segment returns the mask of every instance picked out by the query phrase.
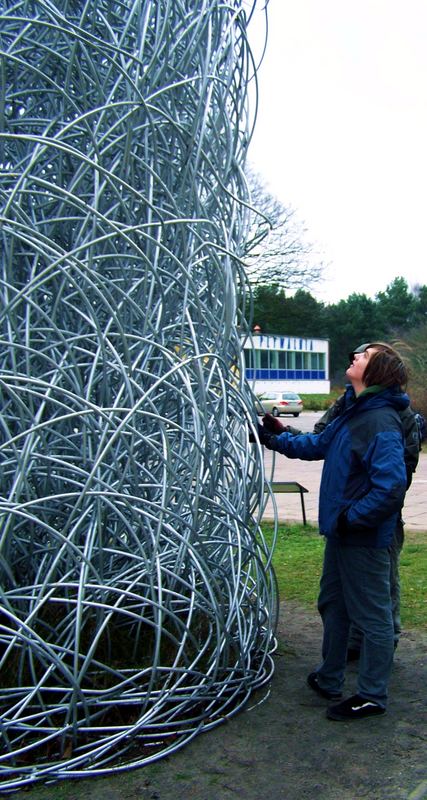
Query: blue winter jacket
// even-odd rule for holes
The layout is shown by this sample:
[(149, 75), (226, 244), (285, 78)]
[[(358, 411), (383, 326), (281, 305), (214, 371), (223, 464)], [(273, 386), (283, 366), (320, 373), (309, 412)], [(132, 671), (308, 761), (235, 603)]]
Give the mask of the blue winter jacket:
[(409, 397), (396, 388), (386, 389), (379, 387), (367, 390), (356, 398), (350, 385), (345, 394), (345, 410), (319, 434), (304, 434), (294, 435), (287, 433), (269, 436), (266, 446), (290, 457), (305, 460), (324, 460), (320, 489), (319, 506), (319, 529), (321, 534), (334, 538), (338, 537), (343, 544), (362, 545), (374, 547), (387, 547), (391, 543), (406, 491), (406, 474), (404, 458), (404, 437), (398, 411), (409, 405)]

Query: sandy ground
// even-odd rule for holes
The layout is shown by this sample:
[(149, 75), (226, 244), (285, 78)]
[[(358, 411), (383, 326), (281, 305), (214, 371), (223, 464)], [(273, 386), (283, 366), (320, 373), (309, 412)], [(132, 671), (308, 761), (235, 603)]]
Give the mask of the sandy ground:
[[(382, 717), (350, 722), (331, 722), (324, 716), (328, 703), (306, 687), (305, 678), (318, 661), (322, 628), (316, 610), (307, 612), (292, 604), (284, 604), (281, 608), (274, 676), (269, 686), (252, 696), (246, 708), (229, 721), (199, 735), (179, 751), (147, 767), (107, 777), (64, 782), (51, 786), (36, 786), (25, 793), (35, 800), (83, 800), (231, 800), (301, 800), (305, 798), (316, 800), (420, 800), (427, 797), (427, 634), (405, 632), (396, 653), (388, 713)], [(357, 666), (349, 665), (346, 686), (349, 694), (354, 691)]]

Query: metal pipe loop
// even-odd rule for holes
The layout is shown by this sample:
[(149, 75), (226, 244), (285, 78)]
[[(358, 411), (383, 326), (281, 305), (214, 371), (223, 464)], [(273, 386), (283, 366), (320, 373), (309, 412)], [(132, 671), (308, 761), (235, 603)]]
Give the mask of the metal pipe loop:
[(147, 763), (170, 752), (240, 709), (252, 691), (270, 680), (278, 599), (270, 551), (259, 527), (264, 480), (261, 450), (248, 447), (247, 424), (251, 425), (251, 391), (245, 381), (241, 341), (248, 288), (241, 258), (250, 215), (243, 168), (251, 127), (248, 109), (248, 84), (254, 69), (246, 37), (249, 3), (210, 0), (94, 0), (88, 4), (72, 0), (8, 0), (0, 5), (1, 88), (0, 105), (1, 235), (0, 362), (0, 673), (1, 789), (9, 791), (37, 781), (115, 771)]

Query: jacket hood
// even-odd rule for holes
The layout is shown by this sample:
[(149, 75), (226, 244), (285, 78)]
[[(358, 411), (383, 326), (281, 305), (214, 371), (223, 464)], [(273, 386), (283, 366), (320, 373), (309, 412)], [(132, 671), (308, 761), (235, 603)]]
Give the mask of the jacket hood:
[(402, 391), (398, 386), (394, 386), (382, 388), (378, 387), (377, 391), (364, 393), (356, 397), (352, 384), (347, 384), (345, 392), (345, 409), (351, 408), (355, 404), (369, 405), (370, 408), (375, 408), (390, 405), (398, 412), (402, 411), (410, 405), (410, 400), (408, 394)]

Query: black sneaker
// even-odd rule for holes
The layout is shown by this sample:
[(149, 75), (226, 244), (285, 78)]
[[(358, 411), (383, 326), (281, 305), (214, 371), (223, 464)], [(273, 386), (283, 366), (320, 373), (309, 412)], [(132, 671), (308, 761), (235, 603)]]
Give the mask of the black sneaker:
[(330, 700), (338, 699), (343, 696), (341, 692), (331, 692), (320, 687), (318, 683), (318, 677), (316, 672), (313, 672), (308, 675), (307, 679), (307, 683), (309, 687), (313, 689), (316, 693), (325, 698)]
[(327, 717), (332, 720), (347, 720), (360, 719), (368, 717), (382, 715), (386, 713), (386, 709), (378, 704), (356, 694), (348, 698), (342, 702), (327, 709)]

